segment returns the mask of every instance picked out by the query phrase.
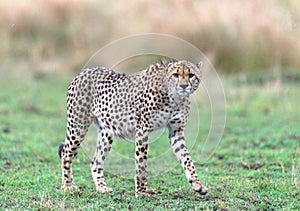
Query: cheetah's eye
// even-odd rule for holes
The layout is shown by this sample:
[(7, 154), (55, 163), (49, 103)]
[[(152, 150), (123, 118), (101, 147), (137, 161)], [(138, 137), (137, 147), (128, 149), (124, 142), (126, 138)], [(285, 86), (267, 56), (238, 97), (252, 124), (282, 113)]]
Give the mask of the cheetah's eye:
[(189, 76), (190, 79), (194, 77), (195, 75), (192, 73), (190, 73)]
[(178, 73), (173, 73), (173, 75), (172, 73), (173, 77), (178, 78), (179, 74), (178, 76)]

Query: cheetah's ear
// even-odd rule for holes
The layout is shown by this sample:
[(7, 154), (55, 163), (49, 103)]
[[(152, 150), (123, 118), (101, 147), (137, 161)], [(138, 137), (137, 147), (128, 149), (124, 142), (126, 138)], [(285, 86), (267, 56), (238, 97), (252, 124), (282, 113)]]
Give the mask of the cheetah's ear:
[(203, 62), (201, 60), (200, 62), (195, 65), (199, 68), (199, 69), (200, 71), (203, 65)]

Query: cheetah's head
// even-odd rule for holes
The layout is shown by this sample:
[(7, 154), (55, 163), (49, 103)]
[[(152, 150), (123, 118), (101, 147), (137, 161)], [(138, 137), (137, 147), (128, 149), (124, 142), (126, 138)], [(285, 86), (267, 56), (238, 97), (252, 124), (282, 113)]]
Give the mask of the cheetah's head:
[(190, 62), (184, 60), (180, 60), (182, 61), (173, 62), (168, 65), (168, 69), (167, 74), (169, 84), (169, 88), (172, 94), (177, 94), (181, 96), (187, 96), (193, 93), (198, 87), (200, 83), (201, 79), (201, 70), (202, 62), (201, 62), (197, 64), (196, 65)]

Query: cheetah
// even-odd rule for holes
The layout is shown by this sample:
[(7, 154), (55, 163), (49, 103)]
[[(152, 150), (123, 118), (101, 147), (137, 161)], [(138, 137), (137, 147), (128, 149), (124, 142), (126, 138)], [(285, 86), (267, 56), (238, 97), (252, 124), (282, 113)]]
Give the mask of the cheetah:
[(136, 196), (143, 195), (148, 195), (147, 188), (147, 170), (148, 136), (152, 131), (162, 128), (167, 128), (169, 132), (169, 141), (175, 155), (179, 161), (193, 190), (203, 195), (207, 193), (207, 189), (199, 180), (185, 142), (184, 131), (189, 113), (190, 105), (190, 96), (198, 87), (201, 81), (201, 70), (202, 62), (195, 64), (184, 60), (176, 61), (161, 60), (149, 66), (144, 70), (138, 73), (130, 75), (118, 73), (113, 70), (103, 67), (99, 67), (83, 69), (72, 81), (67, 91), (67, 129), (65, 142), (60, 145), (58, 154), (61, 158), (62, 176), (62, 189), (72, 189), (76, 187), (73, 181), (72, 166), (72, 160), (77, 155), (77, 151), (87, 132), (90, 125), (94, 123), (98, 130), (97, 146), (90, 166), (94, 183), (98, 192), (107, 193), (114, 191), (106, 183), (104, 177), (104, 162), (110, 151), (114, 136), (135, 140), (135, 161), (136, 165), (135, 188)]

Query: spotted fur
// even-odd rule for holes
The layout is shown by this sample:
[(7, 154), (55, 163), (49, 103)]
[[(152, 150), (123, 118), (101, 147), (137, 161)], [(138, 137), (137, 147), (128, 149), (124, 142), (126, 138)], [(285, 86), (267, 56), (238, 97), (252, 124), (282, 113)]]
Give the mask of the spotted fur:
[(201, 79), (201, 62), (197, 65), (186, 61), (162, 61), (151, 65), (142, 72), (132, 75), (121, 74), (104, 67), (89, 68), (85, 69), (76, 76), (71, 83), (68, 90), (67, 101), (67, 132), (65, 142), (59, 148), (59, 153), (62, 163), (62, 189), (69, 189), (75, 188), (72, 171), (72, 160), (77, 155), (77, 151), (86, 134), (91, 123), (94, 122), (98, 129), (97, 147), (91, 165), (92, 176), (97, 190), (102, 193), (112, 192), (112, 189), (107, 186), (103, 174), (104, 162), (111, 149), (114, 136), (130, 139), (135, 139), (136, 153), (135, 151), (136, 171), (135, 183), (136, 187), (136, 195), (143, 195), (147, 194), (147, 165), (148, 139), (149, 133), (160, 128), (168, 127), (170, 143), (174, 153), (184, 169), (187, 178), (193, 189), (201, 194), (206, 194), (207, 189), (198, 179), (195, 169), (184, 140), (184, 130), (189, 113), (190, 105), (190, 101), (189, 97), (199, 86)]

